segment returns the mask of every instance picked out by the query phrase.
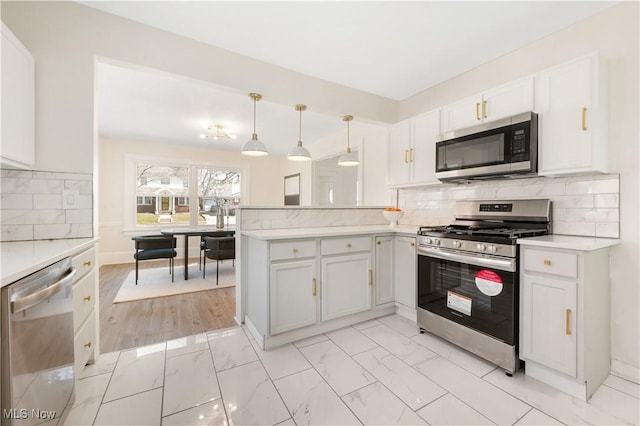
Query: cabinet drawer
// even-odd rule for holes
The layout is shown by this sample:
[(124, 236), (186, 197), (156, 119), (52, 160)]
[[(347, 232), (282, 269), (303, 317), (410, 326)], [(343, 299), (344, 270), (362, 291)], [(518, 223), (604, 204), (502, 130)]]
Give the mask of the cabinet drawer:
[(74, 349), (75, 363), (74, 361), (76, 377), (79, 377), (82, 370), (87, 363), (92, 357), (95, 351), (96, 328), (95, 313), (92, 313), (89, 318), (80, 329), (74, 340)]
[(524, 270), (530, 272), (537, 272), (572, 278), (577, 278), (578, 274), (578, 262), (576, 253), (531, 249), (524, 250)]
[(316, 255), (316, 244), (315, 240), (301, 240), (299, 241), (294, 241), (271, 243), (270, 248), (270, 260), (272, 261), (290, 259), (313, 257)]
[(94, 309), (95, 303), (95, 273), (91, 272), (79, 280), (73, 287), (73, 302), (74, 310), (73, 314), (74, 322), (74, 331), (77, 331)]
[(371, 237), (347, 237), (343, 238), (325, 239), (321, 240), (321, 255), (327, 255), (349, 253), (354, 252), (371, 251)]
[(92, 271), (95, 265), (95, 248), (91, 248), (77, 255), (72, 258), (72, 263), (77, 271), (76, 280), (78, 280), (89, 272)]

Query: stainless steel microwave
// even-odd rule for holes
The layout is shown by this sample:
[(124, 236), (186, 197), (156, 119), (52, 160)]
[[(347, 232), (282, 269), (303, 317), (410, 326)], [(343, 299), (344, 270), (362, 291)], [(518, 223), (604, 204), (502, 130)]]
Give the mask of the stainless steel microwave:
[(535, 175), (537, 171), (538, 115), (532, 112), (522, 114), (480, 125), (459, 130), (445, 134), (443, 141), (436, 144), (436, 177), (443, 181), (461, 181), (502, 177), (509, 177), (519, 175)]

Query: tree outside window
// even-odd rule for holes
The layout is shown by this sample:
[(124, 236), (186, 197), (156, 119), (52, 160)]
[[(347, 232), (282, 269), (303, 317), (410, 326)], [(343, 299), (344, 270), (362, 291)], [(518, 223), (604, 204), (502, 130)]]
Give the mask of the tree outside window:
[(199, 223), (216, 224), (221, 216), (224, 221), (224, 225), (235, 225), (235, 207), (239, 205), (241, 188), (240, 181), (240, 171), (224, 170), (216, 168), (198, 168), (198, 202), (200, 214)]
[(137, 203), (136, 224), (147, 226), (151, 225), (182, 224), (189, 224), (189, 204), (180, 204), (177, 199), (189, 197), (189, 167), (177, 165), (160, 165), (142, 162), (137, 164), (136, 174), (137, 178), (136, 187), (136, 197), (144, 203)]

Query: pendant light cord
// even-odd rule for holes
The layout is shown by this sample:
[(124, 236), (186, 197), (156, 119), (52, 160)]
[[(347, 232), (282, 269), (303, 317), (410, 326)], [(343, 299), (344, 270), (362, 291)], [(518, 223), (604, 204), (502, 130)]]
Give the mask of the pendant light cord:
[(350, 143), (349, 145), (350, 137), (350, 121), (347, 121), (347, 146), (349, 151), (350, 149)]
[(302, 112), (302, 108), (300, 108), (299, 113), (299, 139), (297, 140), (301, 141), (301, 128)]
[(255, 97), (253, 97), (254, 105), (254, 113), (253, 122), (254, 126), (253, 133), (255, 136), (256, 132), (256, 103), (257, 101)]

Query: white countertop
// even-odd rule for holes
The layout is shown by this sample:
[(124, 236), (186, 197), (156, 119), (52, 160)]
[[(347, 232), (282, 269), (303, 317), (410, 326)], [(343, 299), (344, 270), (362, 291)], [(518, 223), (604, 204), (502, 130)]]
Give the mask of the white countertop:
[(39, 270), (66, 257), (85, 250), (93, 245), (98, 240), (91, 238), (84, 238), (80, 239), (42, 240), (32, 241), (0, 242), (0, 287), (7, 285), (21, 278)]
[(554, 234), (552, 235), (548, 235), (526, 238), (521, 238), (517, 240), (517, 243), (521, 245), (546, 247), (551, 248), (565, 249), (585, 251), (592, 251), (620, 244), (618, 239), (617, 239), (575, 236)]
[(252, 230), (242, 231), (243, 235), (262, 240), (269, 240), (325, 237), (364, 234), (408, 234), (416, 237), (419, 226), (412, 226), (400, 225), (395, 228), (390, 228), (388, 224), (384, 225), (345, 226), (314, 228), (281, 229), (263, 230)]

